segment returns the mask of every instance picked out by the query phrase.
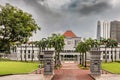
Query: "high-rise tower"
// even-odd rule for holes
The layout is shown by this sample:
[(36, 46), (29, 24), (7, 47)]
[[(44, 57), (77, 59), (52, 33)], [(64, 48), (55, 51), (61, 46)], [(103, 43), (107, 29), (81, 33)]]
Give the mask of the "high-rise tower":
[(99, 20), (97, 23), (97, 40), (100, 40), (101, 36), (101, 22)]
[(113, 39), (118, 41), (119, 43), (120, 41), (120, 21), (112, 21), (110, 24), (110, 37)]

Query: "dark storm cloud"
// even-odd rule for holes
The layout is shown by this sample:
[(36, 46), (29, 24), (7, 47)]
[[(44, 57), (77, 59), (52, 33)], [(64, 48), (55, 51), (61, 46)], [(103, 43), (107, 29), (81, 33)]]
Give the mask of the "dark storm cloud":
[[(41, 38), (42, 37), (46, 37), (50, 35), (51, 33), (56, 32), (62, 32), (62, 33), (68, 29), (72, 29), (74, 31), (72, 32), (79, 33), (76, 35), (85, 37), (87, 36), (91, 37), (95, 37), (96, 23), (99, 18), (99, 20), (101, 19), (100, 16), (104, 14), (103, 19), (105, 15), (106, 16), (107, 9), (109, 12), (113, 6), (112, 6), (110, 2), (114, 0), (0, 0), (0, 4), (9, 3), (12, 5), (16, 6), (21, 9), (33, 15), (33, 16), (37, 22), (40, 26), (41, 27), (41, 31), (40, 31), (33, 37), (37, 40)], [(111, 14), (114, 12), (110, 12)], [(89, 26), (89, 31), (88, 29)], [(112, 18), (112, 15), (111, 16)]]
[(78, 12), (79, 12), (84, 15), (95, 14), (97, 14), (105, 11), (112, 8), (112, 5), (111, 5), (109, 0), (77, 0), (73, 2), (69, 5), (68, 9)]

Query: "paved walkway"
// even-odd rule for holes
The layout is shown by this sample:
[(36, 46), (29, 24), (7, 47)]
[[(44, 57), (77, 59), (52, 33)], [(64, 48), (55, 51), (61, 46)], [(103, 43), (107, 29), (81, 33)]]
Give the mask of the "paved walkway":
[(96, 78), (96, 80), (120, 80), (120, 75), (114, 74), (102, 74), (101, 76)]
[(78, 68), (76, 63), (63, 63), (65, 64), (61, 64), (63, 65), (61, 69), (59, 70), (55, 70), (55, 75), (53, 79), (54, 80), (94, 80), (87, 74), (90, 74), (89, 70), (82, 70)]
[(44, 80), (43, 77), (43, 75), (41, 74), (27, 74), (23, 75), (13, 75), (0, 77), (0, 80)]

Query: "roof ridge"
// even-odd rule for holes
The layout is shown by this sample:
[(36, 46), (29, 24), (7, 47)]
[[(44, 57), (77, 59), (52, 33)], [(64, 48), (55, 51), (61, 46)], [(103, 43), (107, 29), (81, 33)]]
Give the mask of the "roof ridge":
[(71, 31), (73, 30), (68, 30), (62, 35), (65, 37), (78, 37), (75, 35), (76, 34)]

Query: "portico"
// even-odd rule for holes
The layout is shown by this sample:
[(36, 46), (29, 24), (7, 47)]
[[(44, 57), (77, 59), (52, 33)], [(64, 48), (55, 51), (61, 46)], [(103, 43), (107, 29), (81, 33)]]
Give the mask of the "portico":
[(65, 61), (66, 63), (66, 61), (79, 62), (80, 58), (80, 57), (79, 53), (60, 53), (60, 59), (63, 63)]

